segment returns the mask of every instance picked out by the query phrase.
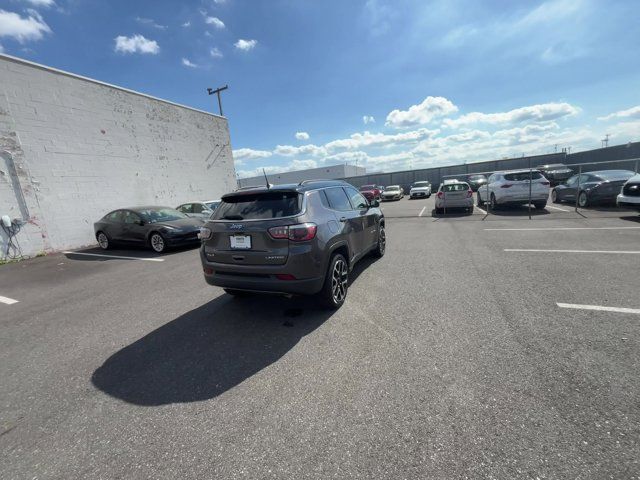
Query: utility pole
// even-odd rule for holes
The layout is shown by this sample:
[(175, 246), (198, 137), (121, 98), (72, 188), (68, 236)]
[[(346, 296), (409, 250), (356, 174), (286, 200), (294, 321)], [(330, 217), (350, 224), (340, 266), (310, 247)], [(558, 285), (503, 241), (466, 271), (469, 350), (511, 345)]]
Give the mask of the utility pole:
[(218, 89), (207, 88), (208, 95), (217, 94), (217, 96), (219, 107), (219, 112), (220, 116), (224, 116), (223, 113), (220, 93), (224, 90), (228, 89), (228, 85), (223, 86), (225, 87), (216, 88)]
[(602, 143), (602, 148), (604, 148), (608, 147), (609, 140), (610, 134), (607, 133), (605, 136), (605, 138), (601, 141)]

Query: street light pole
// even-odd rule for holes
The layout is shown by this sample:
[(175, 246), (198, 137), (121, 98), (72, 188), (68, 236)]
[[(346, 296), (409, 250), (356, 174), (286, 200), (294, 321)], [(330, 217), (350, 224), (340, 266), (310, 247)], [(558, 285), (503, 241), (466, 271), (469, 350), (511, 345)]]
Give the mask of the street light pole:
[(220, 93), (224, 90), (228, 89), (228, 85), (223, 86), (225, 87), (216, 88), (218, 89), (207, 88), (208, 95), (217, 94), (217, 96), (219, 107), (219, 112), (220, 116), (224, 116), (223, 113), (221, 101), (221, 97)]

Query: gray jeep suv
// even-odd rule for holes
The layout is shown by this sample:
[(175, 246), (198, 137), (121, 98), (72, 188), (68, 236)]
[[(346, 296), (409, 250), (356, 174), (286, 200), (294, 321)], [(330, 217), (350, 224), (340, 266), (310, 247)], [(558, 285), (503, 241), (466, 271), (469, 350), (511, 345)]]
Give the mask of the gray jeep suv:
[(370, 203), (357, 189), (343, 181), (307, 181), (299, 184), (259, 187), (237, 191), (223, 196), (221, 204), (201, 231), (202, 246), (200, 251), (205, 279), (208, 284), (223, 287), (228, 294), (240, 295), (250, 292), (265, 292), (285, 294), (318, 294), (325, 305), (331, 308), (338, 308), (344, 303), (347, 293), (349, 273), (356, 262), (371, 252), (380, 258), (385, 252), (384, 216), (376, 200)]

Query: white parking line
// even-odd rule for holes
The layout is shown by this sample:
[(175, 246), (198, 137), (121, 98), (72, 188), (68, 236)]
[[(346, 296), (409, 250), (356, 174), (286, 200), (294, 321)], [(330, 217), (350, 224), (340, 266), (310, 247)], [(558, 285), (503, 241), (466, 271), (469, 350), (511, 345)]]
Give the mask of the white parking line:
[(421, 217), (426, 209), (428, 207), (424, 206), (420, 212), (418, 216), (419, 217)]
[(487, 212), (478, 206), (475, 206), (475, 210), (477, 210), (481, 212), (486, 215)]
[(547, 205), (546, 208), (548, 208), (564, 212), (570, 212), (570, 210), (564, 209), (562, 208), (549, 205)]
[(570, 304), (562, 303), (557, 303), (557, 306), (561, 308), (589, 310), (604, 311), (622, 313), (640, 314), (640, 309), (625, 308), (591, 305)]
[(580, 253), (603, 254), (640, 254), (640, 251), (615, 251), (593, 250), (568, 250), (546, 249), (504, 249), (505, 252), (529, 252), (560, 253)]
[(485, 228), (484, 231), (551, 231), (556, 230), (560, 231), (575, 230), (621, 230), (640, 229), (640, 226), (630, 226), (626, 227), (556, 227), (524, 228)]
[(10, 305), (20, 302), (17, 300), (2, 296), (0, 296), (0, 303), (4, 303), (5, 304)]
[(146, 261), (159, 262), (163, 262), (165, 259), (155, 258), (148, 258), (136, 257), (122, 256), (101, 254), (87, 253), (76, 252), (70, 251), (64, 251), (63, 254), (79, 255), (86, 256), (90, 256), (110, 258), (118, 259), (135, 260)]

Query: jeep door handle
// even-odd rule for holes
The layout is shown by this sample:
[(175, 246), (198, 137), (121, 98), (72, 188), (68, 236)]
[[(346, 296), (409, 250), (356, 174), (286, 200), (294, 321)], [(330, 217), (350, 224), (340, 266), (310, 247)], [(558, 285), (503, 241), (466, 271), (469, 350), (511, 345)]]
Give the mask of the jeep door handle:
[(344, 223), (345, 221), (346, 223), (347, 219), (346, 217), (341, 217), (339, 220), (339, 221)]

